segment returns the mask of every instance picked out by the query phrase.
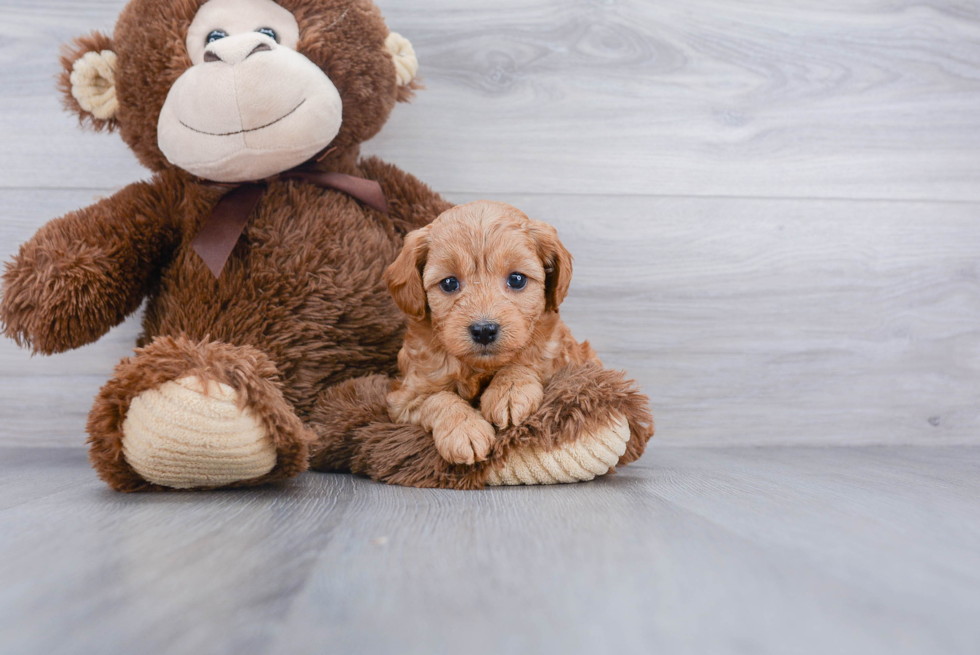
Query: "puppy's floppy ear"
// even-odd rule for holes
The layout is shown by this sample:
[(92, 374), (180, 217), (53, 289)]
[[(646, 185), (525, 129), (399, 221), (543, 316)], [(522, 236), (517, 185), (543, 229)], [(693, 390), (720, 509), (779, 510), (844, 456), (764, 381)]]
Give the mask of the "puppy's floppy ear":
[(567, 295), (572, 275), (572, 256), (559, 240), (557, 230), (549, 224), (536, 220), (530, 220), (530, 234), (537, 247), (538, 254), (544, 266), (546, 276), (545, 285), (546, 311), (556, 311)]
[(396, 304), (406, 315), (418, 320), (425, 318), (427, 311), (427, 302), (422, 277), (423, 271), (428, 253), (429, 239), (429, 227), (424, 227), (406, 234), (403, 247), (397, 258), (385, 271), (384, 278), (390, 293)]
[(63, 104), (66, 109), (79, 115), (80, 121), (98, 131), (105, 130), (113, 131), (118, 125), (117, 114), (119, 105), (116, 97), (115, 76), (117, 60), (111, 38), (98, 32), (78, 38), (63, 47), (61, 62), (63, 68), (58, 80), (59, 89), (64, 95)]

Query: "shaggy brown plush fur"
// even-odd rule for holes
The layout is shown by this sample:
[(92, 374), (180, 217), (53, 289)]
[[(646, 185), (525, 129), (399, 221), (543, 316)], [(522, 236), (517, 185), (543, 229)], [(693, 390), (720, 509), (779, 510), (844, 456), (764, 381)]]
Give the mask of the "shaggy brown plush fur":
[[(298, 474), (304, 467), (311, 426), (320, 440), (318, 460), (402, 484), (461, 487), (479, 485), (485, 469), (447, 469), (417, 429), (378, 422), (374, 412), (383, 406), (383, 379), (334, 387), (352, 377), (394, 373), (404, 330), (403, 319), (382, 282), (382, 272), (395, 257), (407, 232), (427, 224), (451, 205), (411, 175), (375, 159), (359, 160), (359, 144), (379, 132), (396, 102), (410, 97), (411, 88), (397, 86), (394, 64), (383, 43), (389, 31), (371, 0), (279, 0), (279, 4), (293, 12), (301, 29), (298, 50), (323, 69), (338, 89), (343, 103), (343, 126), (317, 168), (377, 180), (386, 194), (390, 213), (384, 216), (344, 194), (297, 181), (271, 180), (220, 277), (215, 279), (190, 243), (228, 187), (203, 181), (169, 164), (157, 146), (157, 119), (170, 87), (191, 63), (184, 44), (187, 30), (203, 0), (131, 0), (121, 15), (112, 39), (96, 34), (81, 38), (64, 52), (61, 85), (67, 106), (95, 129), (117, 129), (142, 162), (155, 173), (150, 181), (132, 184), (111, 197), (46, 224), (5, 267), (0, 313), (4, 334), (42, 354), (62, 352), (95, 341), (146, 302), (137, 356), (123, 361), (96, 400), (88, 424), (93, 464), (111, 487), (125, 491), (155, 488), (138, 476), (121, 455), (121, 427), (131, 400), (140, 392), (191, 373), (232, 385), (266, 425), (278, 449), (278, 463), (271, 473), (246, 485)], [(573, 428), (600, 423), (627, 393), (594, 370), (595, 379), (584, 386), (607, 391), (582, 399), (563, 393), (549, 397), (539, 415), (575, 418), (551, 420), (556, 432), (524, 426), (507, 443), (574, 438)], [(113, 120), (101, 121), (87, 115), (70, 95), (69, 76), (73, 62), (87, 52), (112, 48), (118, 55), (115, 80), (119, 109)], [(367, 394), (362, 401), (349, 397), (356, 389)]]

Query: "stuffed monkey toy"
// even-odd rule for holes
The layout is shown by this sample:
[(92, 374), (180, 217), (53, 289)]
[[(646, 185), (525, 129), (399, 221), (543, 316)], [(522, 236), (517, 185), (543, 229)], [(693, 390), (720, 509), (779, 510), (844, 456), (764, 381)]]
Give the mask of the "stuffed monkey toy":
[(430, 436), (417, 426), (392, 424), (384, 405), (404, 332), (404, 320), (381, 279), (385, 269), (397, 256), (405, 234), (430, 222), (451, 205), (412, 176), (375, 158), (360, 158), (359, 145), (379, 132), (396, 102), (409, 100), (416, 88), (417, 61), (409, 41), (390, 31), (371, 0), (130, 0), (110, 37), (94, 32), (65, 49), (60, 85), (68, 108), (92, 129), (117, 131), (152, 175), (93, 205), (47, 223), (5, 267), (0, 314), (5, 334), (36, 353), (55, 354), (93, 342), (146, 303), (135, 356), (124, 359), (96, 398), (87, 423), (91, 461), (99, 476), (118, 491), (196, 489), (255, 485), (293, 477), (310, 468), (352, 472), (395, 484), (455, 488), (587, 480), (640, 456), (653, 428), (646, 400), (621, 374), (590, 366), (570, 367), (552, 380), (540, 410), (521, 426), (504, 431), (487, 459), (472, 465), (451, 465), (438, 456)]

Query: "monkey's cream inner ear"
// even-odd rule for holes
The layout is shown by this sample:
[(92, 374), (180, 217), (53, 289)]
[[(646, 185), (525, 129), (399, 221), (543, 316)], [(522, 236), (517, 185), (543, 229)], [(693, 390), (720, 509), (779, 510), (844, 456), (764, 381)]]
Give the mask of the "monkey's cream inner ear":
[(393, 56), (399, 86), (406, 86), (410, 84), (417, 74), (419, 65), (415, 51), (409, 40), (397, 33), (391, 32), (386, 39), (385, 48)]
[(100, 52), (89, 52), (74, 62), (70, 79), (72, 95), (83, 110), (90, 113), (97, 119), (110, 120), (116, 115), (119, 107), (114, 84), (114, 73), (117, 63), (117, 56), (112, 50), (104, 50)]

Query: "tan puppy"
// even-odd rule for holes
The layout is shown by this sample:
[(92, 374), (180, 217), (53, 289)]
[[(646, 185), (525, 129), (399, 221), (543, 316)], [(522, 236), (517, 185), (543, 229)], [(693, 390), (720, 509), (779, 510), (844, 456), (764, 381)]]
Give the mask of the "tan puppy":
[(487, 457), (498, 429), (521, 424), (542, 402), (544, 385), (563, 365), (599, 359), (587, 342), (577, 343), (560, 319), (558, 309), (567, 292), (572, 272), (571, 257), (559, 240), (555, 227), (529, 218), (514, 207), (498, 202), (478, 201), (447, 210), (428, 226), (408, 234), (398, 259), (386, 270), (385, 280), (396, 303), (411, 319), (398, 361), (402, 376), (388, 396), (389, 412), (393, 421), (417, 424), (432, 432), (438, 452), (449, 462), (471, 464)]

